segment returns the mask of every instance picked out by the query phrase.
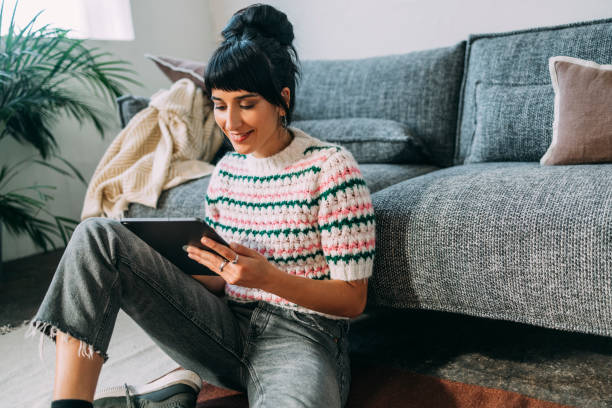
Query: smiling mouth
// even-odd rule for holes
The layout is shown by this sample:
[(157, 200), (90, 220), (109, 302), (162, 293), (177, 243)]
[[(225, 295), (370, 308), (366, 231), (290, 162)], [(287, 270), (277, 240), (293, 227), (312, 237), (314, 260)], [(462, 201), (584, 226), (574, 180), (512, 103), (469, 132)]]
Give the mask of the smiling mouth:
[(247, 132), (239, 135), (231, 134), (231, 136), (232, 140), (239, 143), (240, 142), (242, 142), (248, 138), (253, 132), (253, 130), (251, 130)]

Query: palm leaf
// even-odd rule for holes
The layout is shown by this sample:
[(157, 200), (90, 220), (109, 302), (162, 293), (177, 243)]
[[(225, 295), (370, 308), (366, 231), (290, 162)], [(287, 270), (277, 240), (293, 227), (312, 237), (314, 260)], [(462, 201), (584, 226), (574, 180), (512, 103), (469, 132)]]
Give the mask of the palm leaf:
[[(29, 143), (37, 149), (40, 157), (28, 157), (12, 165), (0, 165), (0, 219), (10, 234), (28, 234), (36, 246), (45, 250), (61, 237), (65, 244), (79, 221), (51, 214), (46, 207), (53, 198), (54, 186), (36, 185), (16, 188), (7, 192), (6, 188), (16, 175), (32, 164), (41, 165), (61, 175), (75, 177), (85, 184), (85, 179), (77, 169), (65, 159), (56, 154), (58, 144), (53, 132), (53, 127), (64, 114), (74, 117), (80, 124), (92, 123), (101, 137), (110, 122), (108, 113), (93, 105), (90, 93), (105, 96), (114, 106), (116, 98), (128, 92), (125, 84), (142, 85), (128, 62), (114, 58), (111, 53), (95, 48), (88, 49), (82, 40), (68, 38), (69, 30), (52, 27), (48, 24), (35, 29), (35, 23), (42, 12), (37, 13), (21, 30), (15, 27), (16, 1), (6, 36), (0, 38), (0, 139), (9, 136), (22, 143)], [(70, 79), (76, 80), (88, 92), (88, 96), (75, 92)], [(0, 6), (0, 31), (5, 4), (3, 0)], [(55, 164), (49, 163), (48, 159), (57, 159)]]
[[(6, 122), (6, 128), (0, 136), (10, 136), (22, 143), (32, 144), (45, 159), (57, 150), (57, 141), (53, 135), (52, 126), (62, 113), (67, 113), (77, 119), (80, 124), (91, 122), (102, 137), (111, 122), (103, 112), (83, 100), (75, 92), (68, 92), (70, 79), (75, 79), (94, 92), (98, 91), (114, 104), (116, 98), (128, 92), (124, 84), (142, 85), (136, 78), (136, 72), (128, 68), (129, 62), (112, 58), (112, 54), (95, 48), (89, 49), (85, 47), (83, 39), (72, 39), (67, 36), (71, 30), (50, 27), (46, 25), (37, 29), (32, 28), (42, 12), (37, 13), (22, 29), (16, 30), (14, 19), (18, 1), (14, 8), (7, 36), (0, 43), (0, 122)], [(0, 13), (5, 11), (3, 1)], [(49, 99), (48, 103), (43, 102), (44, 98)]]

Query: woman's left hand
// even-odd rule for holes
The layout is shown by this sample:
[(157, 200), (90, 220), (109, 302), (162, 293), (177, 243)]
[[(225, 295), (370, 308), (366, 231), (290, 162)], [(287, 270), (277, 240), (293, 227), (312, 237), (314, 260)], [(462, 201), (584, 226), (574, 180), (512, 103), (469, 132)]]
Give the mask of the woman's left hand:
[[(201, 240), (202, 244), (218, 253), (218, 254), (193, 246), (188, 246), (187, 250), (189, 258), (193, 259), (217, 273), (228, 283), (245, 287), (265, 289), (272, 280), (276, 269), (262, 254), (250, 248), (234, 242), (230, 243), (230, 247), (226, 246), (204, 236)], [(220, 266), (227, 259), (228, 261), (220, 272)], [(238, 260), (236, 264), (232, 263), (238, 254)], [(223, 255), (223, 258), (217, 254)]]

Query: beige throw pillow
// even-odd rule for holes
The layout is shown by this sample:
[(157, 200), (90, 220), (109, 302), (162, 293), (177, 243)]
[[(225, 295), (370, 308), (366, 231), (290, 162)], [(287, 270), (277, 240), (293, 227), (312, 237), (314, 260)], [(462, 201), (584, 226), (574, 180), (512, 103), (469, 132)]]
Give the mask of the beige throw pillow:
[(153, 61), (160, 69), (173, 83), (183, 78), (187, 78), (193, 81), (200, 88), (205, 89), (204, 76), (206, 64), (202, 62), (195, 61), (165, 56), (156, 56), (149, 54), (145, 54), (145, 57)]
[(594, 62), (566, 56), (558, 56), (549, 58), (549, 68), (553, 87), (555, 94), (553, 131), (551, 146), (540, 160), (540, 165), (557, 165), (612, 162), (612, 65), (600, 65)]

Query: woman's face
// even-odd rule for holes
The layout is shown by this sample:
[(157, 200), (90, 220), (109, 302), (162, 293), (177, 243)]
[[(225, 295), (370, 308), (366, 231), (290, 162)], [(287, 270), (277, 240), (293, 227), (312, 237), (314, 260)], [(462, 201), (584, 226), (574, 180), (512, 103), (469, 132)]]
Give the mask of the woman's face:
[[(237, 153), (244, 154), (252, 154), (258, 158), (271, 156), (284, 148), (287, 142), (286, 138), (279, 123), (279, 116), (283, 109), (270, 103), (259, 94), (242, 91), (226, 91), (218, 89), (212, 89), (211, 98), (214, 103), (214, 114), (216, 122), (229, 139)], [(283, 95), (288, 94), (289, 88), (284, 88)]]

